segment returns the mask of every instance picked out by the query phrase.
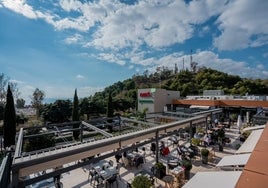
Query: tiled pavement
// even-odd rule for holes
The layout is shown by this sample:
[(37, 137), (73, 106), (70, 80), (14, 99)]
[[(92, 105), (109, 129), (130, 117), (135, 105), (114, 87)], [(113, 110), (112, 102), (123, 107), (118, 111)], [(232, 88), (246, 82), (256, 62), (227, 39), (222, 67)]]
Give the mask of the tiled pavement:
[[(223, 156), (228, 155), (232, 155), (235, 151), (235, 145), (237, 144), (238, 132), (236, 129), (226, 129), (226, 135), (231, 139), (231, 143), (225, 146), (223, 152), (218, 152), (218, 148), (215, 148), (215, 154), (210, 162), (206, 165), (203, 164), (198, 156), (193, 162), (193, 167), (191, 171), (191, 178), (196, 172), (203, 171), (212, 171), (219, 170), (215, 166), (220, 160)], [(61, 175), (61, 180), (64, 188), (86, 188), (97, 187), (92, 184), (88, 180), (88, 173), (89, 175), (88, 167), (83, 167), (85, 168), (80, 168)], [(121, 179), (118, 180), (118, 184), (114, 183), (111, 187), (127, 188), (127, 182), (132, 182), (130, 181), (134, 178), (134, 174), (141, 170), (141, 169), (145, 169), (149, 171), (155, 161), (155, 156), (149, 154), (149, 145), (146, 146), (147, 152), (146, 163), (141, 167), (137, 168), (133, 167), (132, 168), (128, 167), (127, 168), (123, 167), (120, 168), (120, 175)], [(158, 180), (155, 183), (154, 187), (165, 187), (164, 181)], [(176, 155), (176, 151), (172, 152), (175, 148), (170, 144), (171, 155)], [(106, 160), (113, 160), (115, 165), (115, 159), (116, 158), (112, 157)], [(166, 162), (166, 159), (160, 157), (160, 161)], [(184, 144), (186, 141), (181, 139), (180, 144)], [(100, 185), (99, 187), (104, 187), (104, 185)], [(166, 139), (166, 143), (168, 143), (167, 141)]]

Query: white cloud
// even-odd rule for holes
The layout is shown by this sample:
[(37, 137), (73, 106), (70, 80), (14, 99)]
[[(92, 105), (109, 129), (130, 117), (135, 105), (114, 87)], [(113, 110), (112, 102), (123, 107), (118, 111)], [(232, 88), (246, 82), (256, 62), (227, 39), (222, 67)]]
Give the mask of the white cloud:
[(127, 68), (132, 69), (134, 68), (134, 65), (128, 65), (130, 66)]
[(194, 24), (198, 24), (203, 23), (209, 19), (213, 15), (219, 14), (225, 2), (223, 1), (217, 1), (217, 3), (213, 3), (212, 1), (191, 1), (188, 6), (184, 1), (173, 1), (140, 1), (132, 6), (124, 6), (108, 16), (103, 20), (102, 25), (96, 34), (94, 40), (89, 44), (101, 48), (105, 48), (118, 49), (131, 46), (139, 46), (145, 43), (149, 46), (155, 48), (159, 48), (178, 43), (182, 43), (193, 36), (194, 30)]
[(3, 6), (14, 11), (15, 12), (19, 13), (28, 18), (35, 19), (37, 18), (37, 16), (35, 12), (32, 7), (27, 4), (25, 0), (11, 0), (13, 1), (7, 0), (3, 0), (2, 3)]
[(107, 62), (114, 63), (121, 65), (125, 65), (125, 61), (121, 60), (124, 58), (119, 54), (105, 53), (100, 53), (97, 58), (99, 59)]
[(80, 80), (86, 78), (84, 76), (79, 74), (79, 75), (76, 76), (76, 79)]
[(83, 39), (83, 36), (79, 34), (74, 34), (74, 35), (69, 37), (64, 40), (67, 44), (75, 44), (79, 42)]
[(237, 0), (235, 1), (231, 1), (226, 8), (226, 10), (222, 13), (218, 19), (219, 27), (221, 31), (221, 35), (214, 39), (214, 45), (221, 50), (225, 50), (242, 49), (251, 46), (253, 47), (260, 46), (267, 44), (268, 28), (267, 20), (268, 14), (268, 1), (258, 0), (253, 1), (249, 0)]
[[(59, 7), (68, 12), (76, 11), (75, 17), (70, 14), (61, 17), (60, 14), (53, 13), (49, 10), (35, 10), (23, 0), (17, 0), (11, 1), (5, 0), (2, 4), (6, 7), (11, 9), (16, 12), (20, 13), (29, 18), (38, 18), (43, 19), (48, 23), (52, 25), (58, 30), (73, 29), (85, 32), (98, 25), (94, 35), (94, 39), (87, 44), (100, 49), (121, 49), (126, 47), (137, 48), (141, 45), (145, 44), (154, 48), (161, 48), (178, 43), (182, 43), (193, 36), (195, 24), (201, 24), (208, 20), (211, 16), (219, 14), (223, 9), (225, 1), (213, 1), (209, 0), (197, 1), (191, 1), (187, 4), (183, 1), (172, 0), (166, 1), (155, 1), (141, 0), (130, 6), (116, 0), (110, 1), (103, 0), (83, 3), (77, 0), (60, 0)], [(71, 40), (67, 40), (67, 42), (74, 42)]]
[(258, 64), (257, 67), (258, 69), (263, 70), (265, 68), (263, 64)]
[(219, 71), (234, 75), (238, 75), (242, 77), (258, 78), (262, 77), (266, 77), (268, 76), (267, 72), (266, 72), (261, 69), (256, 69), (251, 67), (250, 68), (248, 63), (241, 61), (235, 61), (231, 59), (226, 58), (222, 59), (216, 54), (210, 51), (203, 51), (196, 54), (193, 54), (193, 58), (198, 64), (198, 66), (204, 66), (209, 67), (213, 69), (219, 70)]
[(64, 10), (68, 12), (73, 10), (74, 11), (78, 11), (82, 5), (82, 3), (80, 1), (76, 0), (60, 0), (60, 5)]
[(102, 86), (96, 87), (87, 86), (85, 87), (78, 88), (79, 96), (80, 97), (87, 97), (91, 95), (93, 95), (97, 92), (100, 92), (104, 90), (105, 88), (104, 86), (100, 87)]
[(25, 82), (24, 81), (16, 80), (11, 79), (11, 80), (8, 81), (14, 83), (19, 84), (24, 84)]

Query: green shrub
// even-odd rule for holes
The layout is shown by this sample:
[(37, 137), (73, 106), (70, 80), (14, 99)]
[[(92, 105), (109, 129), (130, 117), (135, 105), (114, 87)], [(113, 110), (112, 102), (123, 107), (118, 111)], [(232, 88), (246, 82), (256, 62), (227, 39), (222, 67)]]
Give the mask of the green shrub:
[(209, 153), (209, 150), (204, 148), (202, 148), (201, 151), (201, 155), (207, 157), (208, 157)]
[(201, 140), (197, 138), (192, 138), (191, 141), (192, 145), (198, 146), (199, 145), (200, 145)]
[(192, 164), (190, 160), (186, 160), (186, 159), (182, 161), (182, 165), (185, 169), (186, 170), (191, 170), (192, 168)]
[(138, 175), (140, 176), (135, 176), (135, 177), (132, 183), (131, 184), (132, 188), (150, 188), (152, 186), (151, 182), (148, 177), (147, 177), (143, 175)]

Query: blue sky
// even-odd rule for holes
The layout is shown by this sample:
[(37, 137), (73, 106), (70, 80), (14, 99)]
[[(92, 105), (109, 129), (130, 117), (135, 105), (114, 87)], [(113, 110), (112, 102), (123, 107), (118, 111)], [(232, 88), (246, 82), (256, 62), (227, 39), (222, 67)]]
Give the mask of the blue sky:
[(189, 0), (185, 1), (181, 0), (73, 0), (0, 0), (0, 72), (9, 77), (12, 81), (17, 83), (22, 96), (28, 103), (35, 88), (39, 88), (45, 92), (47, 98), (72, 98), (76, 87), (79, 97), (86, 97), (118, 81), (122, 81), (136, 74), (142, 74), (146, 69), (150, 72), (156, 71), (156, 67), (163, 66), (173, 69), (175, 64), (182, 70), (184, 58), (184, 66), (189, 68), (191, 48), (194, 61), (200, 66), (204, 66), (242, 77), (268, 79), (268, 1), (264, 0)]

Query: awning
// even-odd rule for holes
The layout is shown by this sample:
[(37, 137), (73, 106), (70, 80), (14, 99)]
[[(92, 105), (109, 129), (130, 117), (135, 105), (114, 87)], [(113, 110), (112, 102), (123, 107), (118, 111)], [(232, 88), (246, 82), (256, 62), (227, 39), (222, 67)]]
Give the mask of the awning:
[(245, 166), (250, 156), (250, 154), (237, 154), (239, 155), (234, 155), (224, 156), (216, 166), (216, 167), (220, 167), (237, 166)]
[(184, 188), (228, 188), (234, 188), (241, 174), (241, 171), (211, 171), (209, 172), (199, 172), (190, 179), (183, 187)]
[(236, 154), (249, 153), (251, 153), (254, 149), (263, 131), (263, 129), (259, 129), (259, 130), (252, 131), (248, 138), (246, 140), (236, 152)]
[(210, 109), (210, 106), (201, 106), (195, 105), (191, 105), (190, 108), (195, 108), (207, 110)]

